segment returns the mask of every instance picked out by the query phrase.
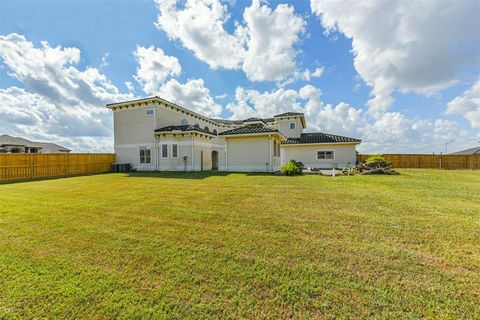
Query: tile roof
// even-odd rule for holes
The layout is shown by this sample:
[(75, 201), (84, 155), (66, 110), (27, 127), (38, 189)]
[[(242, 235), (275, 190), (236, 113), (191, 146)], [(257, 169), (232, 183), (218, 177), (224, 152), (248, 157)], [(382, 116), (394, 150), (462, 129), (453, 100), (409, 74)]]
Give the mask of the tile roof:
[(278, 117), (295, 116), (301, 116), (305, 115), (303, 113), (295, 112), (287, 112), (279, 114), (278, 114), (273, 117)]
[(281, 144), (301, 144), (322, 143), (335, 143), (352, 142), (356, 142), (358, 143), (362, 141), (358, 139), (341, 136), (325, 133), (317, 132), (319, 133), (302, 133), (299, 138), (289, 138)]
[(261, 118), (256, 117), (252, 117), (244, 120), (242, 120), (243, 123), (248, 122), (264, 122), (265, 124), (265, 121)]
[(40, 142), (33, 141), (25, 139), (26, 138), (16, 137), (11, 136), (4, 134), (6, 135), (0, 135), (0, 146), (8, 145), (11, 146), (18, 146), (34, 148), (42, 148), (42, 152), (47, 153), (53, 153), (63, 151), (72, 151), (69, 149), (54, 143)]
[(475, 147), (477, 148), (473, 148), (459, 151), (451, 153), (449, 154), (452, 155), (480, 155), (480, 147)]
[(214, 132), (209, 131), (202, 128), (191, 125), (171, 125), (154, 130), (154, 132), (167, 132), (180, 131), (182, 132), (195, 131), (212, 135), (216, 135), (216, 133)]
[(247, 134), (266, 133), (273, 133), (280, 132), (276, 129), (275, 129), (261, 125), (256, 125), (254, 126), (245, 126), (225, 131), (218, 134), (221, 135), (236, 135)]

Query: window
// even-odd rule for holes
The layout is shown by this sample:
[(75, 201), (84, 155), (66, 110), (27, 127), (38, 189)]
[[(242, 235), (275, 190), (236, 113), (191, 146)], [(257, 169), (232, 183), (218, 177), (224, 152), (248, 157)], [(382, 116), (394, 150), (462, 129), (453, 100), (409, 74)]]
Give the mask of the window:
[(213, 131), (214, 136), (215, 135), (217, 135), (217, 130), (215, 128)]
[(294, 122), (290, 122), (289, 125), (290, 129), (293, 130), (296, 128), (296, 123)]
[(334, 151), (332, 150), (329, 150), (325, 151), (317, 151), (317, 159), (320, 160), (333, 160), (334, 158)]
[(164, 159), (168, 158), (168, 145), (166, 144), (162, 144), (161, 153), (161, 157)]
[(147, 109), (146, 111), (146, 115), (149, 116), (154, 114), (154, 110), (152, 109)]
[(185, 118), (184, 117), (181, 121), (181, 125), (188, 125), (189, 124), (187, 119)]
[(178, 145), (176, 144), (172, 144), (172, 158), (173, 158), (177, 159), (178, 157)]
[(209, 132), (210, 131), (208, 126), (205, 126), (204, 129), (205, 131)]
[(150, 164), (151, 162), (151, 155), (150, 148), (146, 147), (140, 147), (139, 150), (140, 160), (140, 164)]

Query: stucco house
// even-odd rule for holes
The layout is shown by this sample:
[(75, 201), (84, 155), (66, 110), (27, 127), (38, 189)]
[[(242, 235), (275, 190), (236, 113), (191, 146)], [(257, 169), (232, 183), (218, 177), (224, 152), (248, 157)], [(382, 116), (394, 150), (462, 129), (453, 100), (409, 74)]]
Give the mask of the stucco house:
[(198, 171), (209, 170), (251, 172), (274, 172), (279, 170), (283, 164), (293, 159), (304, 163), (306, 167), (325, 168), (352, 166), (356, 163), (356, 147), (361, 141), (357, 139), (319, 132), (306, 134), (307, 123), (303, 113), (289, 112), (275, 115), (270, 118), (252, 118), (241, 120), (212, 119), (158, 97), (142, 99), (108, 104), (106, 107), (113, 111), (114, 121), (114, 146), (117, 163), (129, 163), (138, 171)]
[(0, 136), (0, 153), (68, 153), (72, 151), (69, 149), (54, 143), (40, 142), (31, 141), (27, 139), (20, 137), (15, 137), (5, 134)]

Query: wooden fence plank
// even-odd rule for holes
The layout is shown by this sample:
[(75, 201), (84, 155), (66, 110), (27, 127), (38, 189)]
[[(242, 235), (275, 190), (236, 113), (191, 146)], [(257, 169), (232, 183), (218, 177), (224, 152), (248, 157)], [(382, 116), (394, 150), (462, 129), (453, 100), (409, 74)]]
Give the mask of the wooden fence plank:
[(71, 154), (0, 154), (0, 182), (9, 181), (30, 180), (53, 177), (58, 177), (85, 174), (93, 174), (110, 172), (111, 164), (115, 162), (115, 154)]
[[(425, 154), (383, 154), (382, 156), (388, 161), (392, 163), (393, 167), (398, 168), (421, 168), (444, 169), (450, 170), (461, 169), (476, 170), (480, 169), (480, 155), (447, 155)], [(361, 162), (366, 160), (369, 155), (367, 154), (357, 154), (357, 161)]]

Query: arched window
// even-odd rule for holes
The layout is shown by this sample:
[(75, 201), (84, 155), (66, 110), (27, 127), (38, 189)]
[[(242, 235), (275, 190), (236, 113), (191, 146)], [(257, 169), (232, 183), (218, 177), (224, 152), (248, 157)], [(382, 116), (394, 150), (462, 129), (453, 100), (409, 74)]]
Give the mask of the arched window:
[(217, 130), (215, 128), (213, 131), (214, 136), (215, 135), (217, 135)]
[(209, 128), (210, 127), (206, 126), (204, 128), (205, 131), (209, 132)]
[(188, 120), (185, 118), (184, 117), (181, 121), (181, 125), (188, 125)]
[(196, 128), (200, 128), (200, 126), (197, 122), (194, 126)]

